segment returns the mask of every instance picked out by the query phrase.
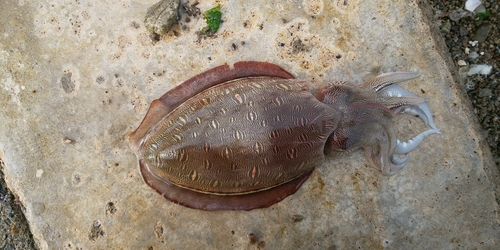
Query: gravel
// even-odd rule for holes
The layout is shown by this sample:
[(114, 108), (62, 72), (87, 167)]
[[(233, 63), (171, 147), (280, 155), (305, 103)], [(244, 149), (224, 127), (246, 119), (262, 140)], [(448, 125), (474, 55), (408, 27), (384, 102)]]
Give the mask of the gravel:
[(23, 209), (22, 205), (8, 189), (4, 180), (4, 176), (2, 171), (4, 167), (0, 158), (0, 249), (35, 249), (35, 244), (28, 225), (22, 210)]
[[(483, 135), (490, 147), (496, 165), (500, 168), (500, 148), (499, 144), (500, 132), (500, 73), (499, 69), (500, 49), (500, 32), (498, 28), (500, 23), (500, 2), (493, 0), (483, 0), (481, 5), (473, 12), (465, 11), (465, 0), (441, 0), (439, 1), (429, 1), (433, 8), (435, 17), (452, 58), (459, 70), (459, 74), (462, 78), (463, 86), (466, 90), (483, 131)], [(471, 70), (479, 72), (471, 75)]]
[[(500, 85), (499, 81), (500, 75), (499, 67), (500, 51), (500, 36), (498, 27), (500, 23), (500, 4), (494, 0), (483, 0), (481, 5), (473, 12), (465, 10), (465, 0), (441, 0), (439, 1), (424, 1), (420, 4), (430, 4), (433, 9), (434, 18), (440, 29), (452, 58), (458, 69), (463, 83), (463, 87), (467, 92), (483, 130), (483, 134), (491, 149), (496, 165), (500, 168), (500, 149), (499, 145), (500, 131)], [(0, 209), (0, 249), (35, 249), (35, 245), (26, 220), (23, 215), (23, 206), (7, 188), (3, 178), (3, 163), (0, 159)], [(475, 69), (478, 73), (474, 74), (470, 71), (472, 67), (480, 67)]]

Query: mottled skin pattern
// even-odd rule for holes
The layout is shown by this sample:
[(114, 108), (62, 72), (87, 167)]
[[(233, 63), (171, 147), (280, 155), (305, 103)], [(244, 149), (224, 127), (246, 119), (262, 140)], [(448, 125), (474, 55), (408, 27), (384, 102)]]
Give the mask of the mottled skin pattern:
[[(342, 82), (328, 83), (320, 86), (315, 97), (310, 93), (308, 81), (294, 79), (290, 74), (273, 64), (260, 62), (239, 62), (232, 67), (225, 65), (210, 70), (190, 79), (153, 102), (148, 113), (138, 129), (131, 134), (129, 140), (140, 162), (141, 173), (148, 184), (166, 198), (180, 204), (194, 208), (208, 210), (247, 210), (269, 206), (294, 193), (324, 159), (325, 153), (337, 155), (363, 149), (371, 164), (387, 175), (392, 175), (404, 167), (408, 153), (430, 134), (439, 132), (432, 122), (432, 116), (425, 100), (399, 88), (388, 88), (391, 84), (417, 77), (415, 73), (392, 73), (383, 75), (360, 85), (347, 84)], [(398, 141), (391, 126), (391, 117), (402, 112), (420, 116), (431, 129), (404, 143)], [(395, 154), (406, 155), (401, 159)]]
[(264, 78), (246, 78), (215, 86), (188, 100), (169, 114), (168, 118), (158, 126), (157, 132), (148, 137), (144, 143), (144, 163), (156, 169), (158, 175), (180, 186), (201, 192), (221, 194), (243, 194), (273, 187), (296, 178), (324, 160), (324, 146), (328, 137), (337, 126), (339, 114), (329, 106), (320, 102), (312, 95), (307, 86), (308, 82), (266, 77)]

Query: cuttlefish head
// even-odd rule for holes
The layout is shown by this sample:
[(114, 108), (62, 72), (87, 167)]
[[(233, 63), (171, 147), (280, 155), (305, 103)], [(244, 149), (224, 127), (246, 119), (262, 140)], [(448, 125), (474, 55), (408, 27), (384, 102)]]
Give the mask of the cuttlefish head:
[[(406, 164), (410, 152), (416, 148), (428, 135), (441, 133), (434, 123), (432, 113), (427, 104), (428, 100), (418, 96), (394, 84), (418, 77), (421, 73), (403, 72), (394, 72), (382, 74), (361, 84), (355, 85), (344, 82), (335, 82), (322, 85), (318, 90), (316, 96), (319, 100), (331, 106), (341, 112), (342, 116), (340, 124), (328, 138), (325, 151), (331, 154), (344, 154), (362, 149), (372, 166), (382, 171), (383, 175), (393, 175), (402, 169)], [(409, 140), (403, 142), (397, 139), (391, 121), (393, 117), (402, 113), (417, 116), (423, 121), (428, 129)]]

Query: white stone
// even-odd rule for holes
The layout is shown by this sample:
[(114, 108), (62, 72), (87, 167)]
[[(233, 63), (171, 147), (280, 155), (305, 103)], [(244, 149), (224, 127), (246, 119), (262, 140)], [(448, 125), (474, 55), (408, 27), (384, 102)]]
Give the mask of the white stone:
[(480, 5), (481, 5), (481, 1), (479, 0), (467, 0), (465, 4), (465, 9), (472, 12), (473, 11)]
[(472, 65), (468, 73), (469, 77), (471, 75), (479, 74), (488, 75), (491, 73), (492, 67), (491, 65), (481, 64), (479, 65)]

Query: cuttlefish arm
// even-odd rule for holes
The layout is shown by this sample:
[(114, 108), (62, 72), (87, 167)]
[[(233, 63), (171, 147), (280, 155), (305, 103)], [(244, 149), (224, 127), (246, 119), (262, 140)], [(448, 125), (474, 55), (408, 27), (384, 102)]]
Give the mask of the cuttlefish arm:
[[(420, 73), (406, 72), (394, 72), (382, 74), (361, 84), (353, 86), (342, 82), (329, 83), (319, 88), (316, 98), (342, 112), (343, 119), (328, 140), (325, 148), (327, 152), (339, 154), (352, 152), (359, 149), (363, 149), (370, 163), (376, 168), (381, 170), (384, 175), (392, 175), (403, 169), (408, 160), (410, 152), (416, 148), (428, 135), (440, 133), (439, 129), (435, 126), (432, 113), (428, 105), (428, 99), (420, 97), (394, 84), (406, 81), (419, 77)], [(418, 116), (429, 129), (406, 141), (398, 140), (391, 123), (392, 118), (400, 113)]]
[[(436, 126), (433, 120), (433, 115), (428, 105), (428, 99), (420, 97), (409, 91), (401, 87), (393, 84), (410, 80), (420, 76), (420, 72), (395, 72), (391, 73), (384, 73), (371, 80), (364, 83), (363, 86), (369, 86), (376, 91), (378, 95), (386, 106), (388, 106), (396, 115), (402, 113), (416, 116), (420, 118), (429, 129), (406, 141), (401, 141), (396, 138), (396, 145), (390, 157), (390, 161), (395, 166), (389, 171), (385, 171), (384, 174), (393, 175), (403, 168), (409, 158), (408, 154), (419, 146), (426, 137), (432, 134), (440, 134), (441, 132)], [(402, 159), (395, 155), (404, 155)]]

